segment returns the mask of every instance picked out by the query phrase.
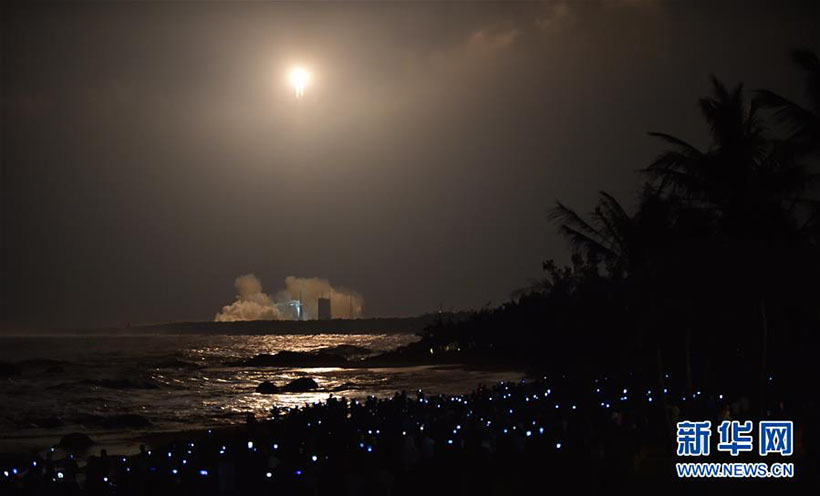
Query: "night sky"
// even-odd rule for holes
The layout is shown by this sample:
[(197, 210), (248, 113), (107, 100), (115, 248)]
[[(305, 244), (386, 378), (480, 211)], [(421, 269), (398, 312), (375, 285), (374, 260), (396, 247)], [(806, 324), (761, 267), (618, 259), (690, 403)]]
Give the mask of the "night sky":
[[(545, 215), (557, 199), (586, 212), (602, 188), (631, 204), (641, 180), (639, 173), (663, 147), (645, 132), (665, 131), (706, 147), (708, 130), (699, 116), (696, 99), (709, 93), (710, 73), (731, 85), (743, 81), (749, 89), (765, 87), (803, 102), (800, 74), (787, 55), (792, 48), (820, 49), (817, 3), (597, 1), (593, 2), (509, 3), (308, 3), (138, 3), (2, 6), (0, 233), (0, 321), (3, 329), (121, 325), (186, 320), (208, 320), (235, 295), (234, 278), (253, 272), (271, 293), (281, 289), (286, 276), (320, 277), (364, 295), (366, 316), (412, 315), (439, 309), (465, 309), (500, 303), (540, 274), (543, 259), (569, 260), (568, 248)], [(298, 100), (286, 82), (286, 70), (299, 63), (312, 69), (312, 83)]]

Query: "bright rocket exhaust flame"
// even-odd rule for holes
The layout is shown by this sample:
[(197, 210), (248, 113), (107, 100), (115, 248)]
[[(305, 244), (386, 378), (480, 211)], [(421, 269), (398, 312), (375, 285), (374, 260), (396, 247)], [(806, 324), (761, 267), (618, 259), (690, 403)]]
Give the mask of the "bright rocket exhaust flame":
[(289, 74), (289, 80), (292, 87), (294, 88), (296, 97), (298, 98), (303, 96), (305, 88), (310, 80), (310, 75), (308, 71), (300, 67), (298, 67), (291, 70)]

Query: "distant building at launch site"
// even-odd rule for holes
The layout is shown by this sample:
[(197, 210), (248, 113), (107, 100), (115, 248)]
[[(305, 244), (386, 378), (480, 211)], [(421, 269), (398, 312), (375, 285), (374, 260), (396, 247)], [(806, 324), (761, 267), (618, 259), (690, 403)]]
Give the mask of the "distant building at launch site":
[(326, 298), (320, 297), (318, 300), (318, 320), (329, 320), (332, 318), (331, 313), (331, 302), (330, 298)]

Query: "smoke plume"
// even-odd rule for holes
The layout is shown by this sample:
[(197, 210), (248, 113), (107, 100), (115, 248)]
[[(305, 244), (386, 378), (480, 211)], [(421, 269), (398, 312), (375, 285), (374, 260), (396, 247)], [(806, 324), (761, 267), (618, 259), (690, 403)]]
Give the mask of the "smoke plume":
[(247, 274), (236, 277), (235, 284), (237, 294), (234, 301), (217, 313), (214, 320), (218, 322), (225, 322), (259, 320), (296, 320), (298, 316), (298, 307), (301, 300), (302, 320), (318, 319), (318, 301), (320, 297), (331, 298), (331, 318), (358, 318), (362, 315), (364, 300), (362, 296), (356, 292), (340, 288), (334, 288), (327, 279), (315, 278), (304, 278), (289, 276), (285, 279), (285, 287), (273, 296), (263, 292), (261, 282), (254, 274)]

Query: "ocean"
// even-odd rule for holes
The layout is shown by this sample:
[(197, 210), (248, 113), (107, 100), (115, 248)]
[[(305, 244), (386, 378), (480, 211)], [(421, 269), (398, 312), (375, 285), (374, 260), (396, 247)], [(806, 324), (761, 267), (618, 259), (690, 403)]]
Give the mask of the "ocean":
[[(319, 368), (227, 367), (225, 362), (249, 358), (260, 353), (272, 354), (281, 351), (340, 351), (355, 359), (393, 349), (417, 340), (419, 336), (408, 334), (233, 335), (72, 335), (17, 337), (0, 337), (0, 362), (13, 365), (18, 373), (0, 379), (0, 452), (45, 449), (68, 432), (84, 432), (101, 443), (131, 451), (138, 440), (157, 433), (206, 428), (243, 422), (249, 412), (260, 418), (268, 416), (272, 407), (294, 407), (327, 399), (330, 394), (352, 398), (393, 395), (396, 391), (421, 389), (430, 394), (458, 394), (472, 391), (477, 385), (522, 378), (520, 372), (476, 370), (455, 366), (428, 366), (389, 368)], [(312, 377), (320, 387), (312, 392), (263, 395), (255, 392), (256, 385), (267, 380), (281, 386), (299, 377)]]

